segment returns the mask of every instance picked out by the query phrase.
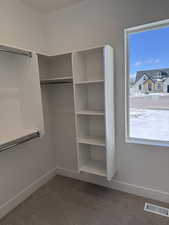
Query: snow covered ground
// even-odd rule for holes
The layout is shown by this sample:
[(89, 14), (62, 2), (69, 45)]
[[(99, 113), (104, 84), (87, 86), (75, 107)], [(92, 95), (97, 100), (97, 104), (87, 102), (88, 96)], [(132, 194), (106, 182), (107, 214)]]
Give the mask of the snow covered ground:
[(147, 94), (138, 92), (134, 92), (136, 93), (131, 93), (130, 95), (131, 99), (133, 97), (143, 97), (156, 96), (161, 96), (161, 97), (165, 96), (169, 96), (169, 93), (151, 93)]
[(141, 138), (155, 140), (165, 141), (169, 141), (169, 110), (158, 110), (140, 109), (131, 109), (130, 114), (130, 137), (137, 138)]

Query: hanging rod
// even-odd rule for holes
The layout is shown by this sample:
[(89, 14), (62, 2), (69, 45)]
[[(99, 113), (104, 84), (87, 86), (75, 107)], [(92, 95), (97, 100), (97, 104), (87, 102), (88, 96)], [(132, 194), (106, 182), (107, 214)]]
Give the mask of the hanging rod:
[(38, 131), (36, 131), (32, 133), (21, 137), (9, 142), (5, 144), (0, 145), (0, 152), (2, 152), (13, 148), (24, 143), (29, 141), (38, 137), (40, 137), (40, 132)]
[(22, 55), (30, 57), (32, 57), (32, 53), (31, 52), (18, 49), (10, 47), (7, 47), (0, 45), (0, 52), (4, 52), (13, 54)]

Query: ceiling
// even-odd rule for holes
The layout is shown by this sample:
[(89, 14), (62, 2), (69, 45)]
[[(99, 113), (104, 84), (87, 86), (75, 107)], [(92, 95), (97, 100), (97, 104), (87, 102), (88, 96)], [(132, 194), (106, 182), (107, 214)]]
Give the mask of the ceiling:
[(22, 0), (22, 1), (31, 6), (42, 12), (49, 13), (55, 10), (56, 10), (70, 6), (79, 2), (83, 1), (85, 0)]

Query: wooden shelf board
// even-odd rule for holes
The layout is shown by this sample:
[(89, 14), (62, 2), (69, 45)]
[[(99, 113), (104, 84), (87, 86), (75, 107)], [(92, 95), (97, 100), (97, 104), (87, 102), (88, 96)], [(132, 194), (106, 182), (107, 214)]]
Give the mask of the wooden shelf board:
[(93, 115), (100, 116), (104, 116), (104, 111), (100, 111), (88, 110), (80, 110), (82, 111), (78, 111), (77, 114), (80, 115)]
[(85, 144), (93, 145), (98, 146), (105, 147), (105, 141), (104, 137), (83, 137), (78, 139), (78, 143)]
[(55, 77), (51, 78), (41, 79), (40, 83), (43, 84), (50, 84), (65, 83), (72, 83), (73, 81), (73, 77), (72, 76), (69, 76), (65, 77)]
[(104, 83), (104, 80), (89, 80), (87, 81), (77, 81), (74, 83), (78, 85), (83, 84), (91, 84), (100, 83)]
[(80, 170), (82, 172), (84, 172), (100, 176), (106, 177), (106, 169), (105, 162), (102, 161), (90, 160), (87, 162), (86, 163), (86, 164), (81, 167)]

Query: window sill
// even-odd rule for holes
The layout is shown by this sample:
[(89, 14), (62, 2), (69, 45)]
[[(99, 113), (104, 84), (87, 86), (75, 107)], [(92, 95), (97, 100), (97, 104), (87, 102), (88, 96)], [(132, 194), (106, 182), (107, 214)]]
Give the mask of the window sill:
[(159, 141), (144, 139), (130, 138), (126, 138), (126, 143), (131, 144), (136, 144), (145, 145), (152, 146), (165, 147), (169, 147), (169, 142), (167, 141)]

